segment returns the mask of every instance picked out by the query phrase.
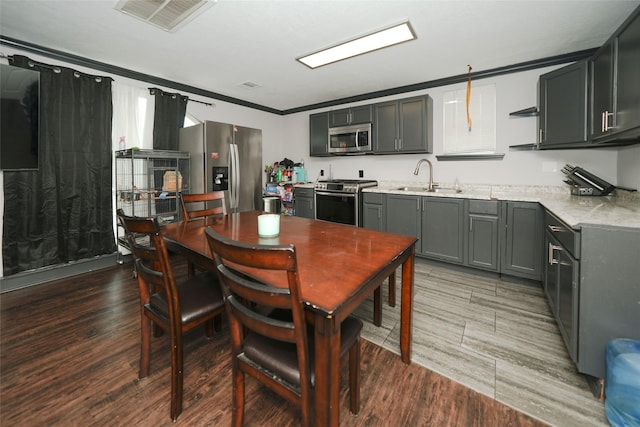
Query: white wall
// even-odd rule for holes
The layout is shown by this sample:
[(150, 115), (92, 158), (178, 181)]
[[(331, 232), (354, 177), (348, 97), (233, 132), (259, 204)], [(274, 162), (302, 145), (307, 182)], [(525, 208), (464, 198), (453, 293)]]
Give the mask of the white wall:
[(617, 150), (618, 160), (618, 167), (617, 186), (640, 190), (640, 145), (634, 145), (634, 146), (622, 148)]
[[(534, 143), (537, 133), (537, 117), (510, 118), (508, 113), (537, 105), (537, 83), (539, 75), (559, 67), (549, 67), (504, 76), (473, 81), (472, 85), (496, 84), (496, 107), (497, 151), (505, 154), (504, 160), (478, 161), (437, 161), (434, 155), (443, 154), (442, 135), (443, 126), (442, 99), (444, 92), (466, 88), (465, 83), (419, 91), (397, 96), (382, 98), (340, 106), (334, 109), (417, 95), (428, 94), (433, 98), (433, 127), (434, 153), (427, 155), (399, 155), (313, 158), (309, 157), (308, 142), (309, 138), (308, 115), (319, 110), (291, 115), (283, 117), (287, 148), (283, 154), (296, 161), (304, 157), (309, 179), (315, 179), (321, 168), (327, 170), (331, 164), (334, 177), (347, 178), (356, 178), (361, 168), (366, 179), (414, 181), (413, 171), (419, 158), (430, 158), (434, 168), (434, 178), (436, 182), (453, 183), (457, 177), (460, 183), (489, 184), (540, 185), (563, 186), (563, 175), (560, 171), (565, 164), (579, 165), (613, 184), (621, 181), (634, 183), (635, 188), (640, 187), (637, 174), (630, 177), (628, 172), (619, 170), (618, 161), (626, 169), (638, 169), (638, 149), (615, 149), (562, 150), (544, 151), (510, 151), (507, 146)], [(635, 161), (623, 153), (627, 151), (635, 153)], [(426, 170), (416, 178), (422, 180), (427, 179)]]

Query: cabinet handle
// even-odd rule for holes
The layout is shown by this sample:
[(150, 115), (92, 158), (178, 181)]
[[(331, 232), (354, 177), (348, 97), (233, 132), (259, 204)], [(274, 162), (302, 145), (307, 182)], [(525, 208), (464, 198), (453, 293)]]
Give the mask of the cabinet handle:
[(603, 111), (601, 115), (601, 132), (604, 133), (605, 131), (606, 123), (606, 111)]
[(543, 142), (543, 130), (541, 127), (539, 130), (539, 138), (538, 142), (539, 144)]
[(470, 217), (469, 220), (469, 232), (472, 232), (473, 230), (473, 217)]
[(551, 243), (549, 243), (548, 256), (548, 261), (549, 265), (551, 265), (558, 264), (558, 260), (553, 257), (553, 251), (556, 250), (562, 250), (561, 246), (554, 245)]
[(614, 127), (609, 124), (609, 117), (613, 117), (613, 113), (611, 113), (607, 111), (605, 111), (603, 117), (604, 118), (603, 123), (603, 128), (604, 126), (603, 132), (609, 131), (609, 130), (613, 128)]

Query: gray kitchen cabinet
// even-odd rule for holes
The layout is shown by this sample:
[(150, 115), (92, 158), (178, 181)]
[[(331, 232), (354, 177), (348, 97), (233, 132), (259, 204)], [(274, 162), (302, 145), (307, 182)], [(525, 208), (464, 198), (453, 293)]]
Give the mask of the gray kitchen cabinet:
[(384, 193), (363, 193), (363, 201), (362, 224), (363, 228), (366, 228), (381, 231), (386, 231), (385, 199)]
[(309, 116), (310, 144), (310, 156), (328, 156), (328, 135), (329, 123), (328, 118), (329, 116), (327, 112), (312, 114)]
[(374, 105), (373, 142), (373, 148), (376, 153), (397, 152), (398, 126), (398, 108), (397, 101), (391, 101)]
[(314, 188), (298, 187), (294, 187), (294, 208), (295, 216), (307, 218), (311, 219), (315, 219), (314, 200)]
[(420, 211), (420, 197), (409, 195), (387, 194), (386, 199), (385, 213), (386, 219), (386, 231), (393, 233), (402, 234), (417, 237), (419, 240), (421, 236)]
[(582, 225), (580, 230), (572, 229), (547, 210), (544, 216), (546, 254), (544, 288), (551, 310), (556, 320), (569, 354), (580, 372), (596, 378), (604, 378), (606, 374), (606, 346), (610, 340), (623, 337), (640, 340), (640, 311), (637, 306), (640, 299), (640, 287), (637, 282), (640, 275), (640, 230), (621, 227), (589, 225)]
[(466, 255), (465, 265), (481, 269), (492, 271), (498, 271), (499, 265), (499, 201), (474, 200), (470, 200), (467, 202), (465, 230), (467, 238), (465, 239)]
[(503, 203), (503, 211), (501, 217), (502, 225), (501, 229), (502, 253), (500, 263), (500, 273), (540, 281), (542, 280), (543, 232), (543, 209), (538, 203), (528, 202), (518, 202), (508, 201)]
[(640, 136), (640, 92), (639, 88), (640, 62), (639, 44), (640, 40), (640, 8), (633, 13), (614, 34), (591, 58), (591, 108), (590, 135), (593, 141), (597, 143), (617, 142), (627, 140), (637, 143)]
[(587, 74), (588, 68), (587, 60), (583, 60), (539, 76), (539, 149), (586, 146), (588, 139), (587, 134), (588, 78)]
[(458, 264), (462, 264), (464, 260), (464, 229), (463, 225), (464, 211), (464, 200), (452, 198), (422, 197), (422, 203), (421, 216), (422, 232), (419, 249), (420, 254), (429, 258)]
[(545, 239), (546, 261), (544, 269), (544, 289), (552, 312), (555, 318), (571, 359), (577, 361), (579, 285), (580, 275), (580, 232), (572, 229), (549, 212), (545, 212)]
[(606, 374), (606, 345), (611, 339), (623, 337), (640, 340), (640, 312), (638, 304), (640, 300), (640, 230), (621, 227), (583, 225), (581, 229), (580, 274), (578, 297), (579, 299), (577, 321), (577, 371), (599, 378), (604, 378)]
[(432, 153), (432, 100), (428, 95), (423, 96), (380, 103), (373, 106), (374, 115), (373, 150), (375, 154), (405, 153)]
[(331, 111), (329, 113), (329, 127), (333, 127), (365, 123), (372, 123), (372, 105), (365, 105), (363, 106), (354, 107)]

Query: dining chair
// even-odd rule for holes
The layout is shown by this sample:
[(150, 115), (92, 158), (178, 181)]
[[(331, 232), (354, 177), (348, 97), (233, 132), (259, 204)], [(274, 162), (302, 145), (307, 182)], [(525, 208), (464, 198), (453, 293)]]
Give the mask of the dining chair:
[[(301, 407), (303, 426), (312, 425), (313, 391), (315, 383), (313, 329), (306, 321), (297, 266), (295, 245), (258, 245), (230, 240), (207, 227), (206, 236), (215, 260), (226, 303), (231, 335), (233, 402), (232, 425), (240, 427), (243, 423), (245, 400), (245, 374), (249, 375), (278, 394)], [(340, 357), (349, 352), (350, 411), (355, 414), (359, 413), (360, 399), (360, 334), (363, 324), (359, 319), (350, 316), (341, 323)], [(260, 271), (268, 270), (277, 273), (283, 287), (275, 287), (239, 271), (245, 268)]]
[(171, 355), (171, 418), (174, 422), (182, 411), (183, 393), (183, 334), (197, 326), (204, 324), (207, 337), (213, 336), (213, 319), (220, 316), (225, 310), (224, 298), (215, 272), (202, 272), (177, 284), (172, 270), (168, 254), (158, 221), (154, 218), (146, 218), (127, 216), (120, 208), (117, 213), (120, 222), (124, 229), (135, 264), (135, 271), (139, 288), (141, 324), (141, 340), (139, 368), (139, 379), (149, 375), (150, 365), (151, 336), (156, 327), (170, 335)]
[[(223, 191), (215, 191), (206, 193), (186, 194), (181, 195), (182, 216), (185, 221), (198, 218), (215, 215), (226, 215), (225, 195)], [(191, 277), (195, 274), (196, 267), (192, 261), (187, 260), (187, 268), (188, 276)], [(199, 267), (200, 270), (205, 270), (205, 267)]]
[(203, 217), (213, 215), (227, 214), (225, 203), (224, 191), (213, 191), (213, 192), (193, 194), (182, 194), (181, 199), (183, 218), (185, 220)]

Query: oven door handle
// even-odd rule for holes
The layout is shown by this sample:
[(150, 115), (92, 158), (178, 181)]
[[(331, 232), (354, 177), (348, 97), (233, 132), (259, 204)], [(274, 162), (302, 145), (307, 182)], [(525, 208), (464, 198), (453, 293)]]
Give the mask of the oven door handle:
[(346, 197), (355, 198), (357, 194), (353, 193), (350, 193), (332, 192), (319, 191), (315, 191), (316, 196), (317, 195), (327, 196), (338, 197)]

